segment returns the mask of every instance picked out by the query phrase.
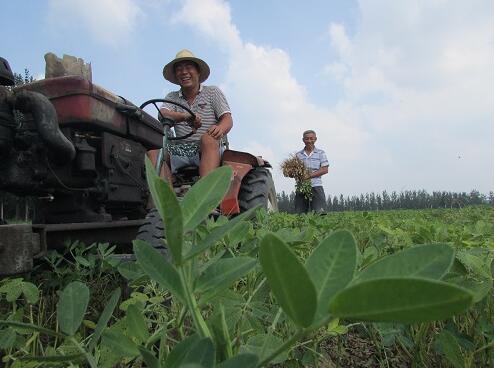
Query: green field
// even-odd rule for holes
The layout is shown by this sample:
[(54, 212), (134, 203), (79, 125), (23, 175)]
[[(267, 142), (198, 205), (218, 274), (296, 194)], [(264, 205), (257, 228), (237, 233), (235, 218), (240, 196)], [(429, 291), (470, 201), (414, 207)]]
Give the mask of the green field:
[(113, 255), (116, 250), (108, 245), (70, 245), (65, 255), (51, 253), (30, 276), (0, 280), (0, 346), (3, 365), (7, 367), (71, 366), (76, 367), (251, 367), (271, 365), (283, 367), (494, 367), (494, 320), (492, 282), (492, 266), (494, 243), (494, 207), (471, 207), (459, 209), (328, 213), (324, 216), (253, 212), (229, 220), (222, 217), (215, 221), (206, 217), (222, 197), (220, 187), (231, 175), (223, 170), (192, 189), (207, 196), (188, 195), (180, 203), (152, 176), (148, 181), (163, 213), (172, 260), (168, 262), (147, 245), (139, 242), (134, 245), (137, 262), (120, 263)]

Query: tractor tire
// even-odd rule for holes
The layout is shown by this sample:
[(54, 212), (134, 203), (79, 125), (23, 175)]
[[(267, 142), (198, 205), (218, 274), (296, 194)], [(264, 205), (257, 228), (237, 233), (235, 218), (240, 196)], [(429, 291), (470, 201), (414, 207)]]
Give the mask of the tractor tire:
[(276, 192), (271, 173), (267, 168), (261, 167), (255, 167), (243, 178), (239, 193), (239, 204), (241, 213), (253, 208), (258, 205), (269, 211), (277, 212), (278, 208)]
[(139, 228), (136, 239), (141, 240), (146, 242), (161, 253), (167, 260), (170, 260), (170, 254), (164, 238), (164, 225), (162, 220), (157, 209), (155, 208), (150, 209), (145, 218), (146, 222)]

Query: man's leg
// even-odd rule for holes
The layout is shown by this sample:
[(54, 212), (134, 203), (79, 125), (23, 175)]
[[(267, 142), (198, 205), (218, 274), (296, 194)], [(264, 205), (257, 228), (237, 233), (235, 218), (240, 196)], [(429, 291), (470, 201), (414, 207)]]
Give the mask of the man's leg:
[(299, 214), (308, 212), (308, 201), (305, 197), (304, 194), (298, 193), (296, 193), (295, 196), (295, 212)]
[(312, 194), (313, 194), (311, 202), (311, 209), (315, 212), (324, 212), (326, 209), (326, 199), (323, 187), (321, 186), (317, 186), (312, 188)]
[(205, 176), (216, 168), (220, 166), (220, 162), (219, 141), (205, 133), (201, 138), (201, 159), (199, 167), (199, 173), (201, 177)]

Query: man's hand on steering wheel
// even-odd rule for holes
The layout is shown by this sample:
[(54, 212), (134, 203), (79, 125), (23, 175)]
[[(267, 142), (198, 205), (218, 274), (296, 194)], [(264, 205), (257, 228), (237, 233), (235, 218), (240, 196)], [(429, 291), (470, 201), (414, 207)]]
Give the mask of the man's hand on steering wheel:
[(183, 114), (185, 115), (185, 119), (184, 120), (188, 122), (193, 130), (195, 131), (201, 127), (202, 126), (201, 117), (197, 114), (194, 116), (186, 112)]

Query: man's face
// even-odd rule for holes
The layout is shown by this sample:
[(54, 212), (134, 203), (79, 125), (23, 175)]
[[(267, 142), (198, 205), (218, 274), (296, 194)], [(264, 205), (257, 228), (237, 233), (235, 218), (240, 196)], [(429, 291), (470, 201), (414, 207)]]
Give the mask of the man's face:
[(315, 134), (313, 133), (308, 133), (303, 136), (303, 141), (307, 149), (313, 149), (316, 141), (317, 141), (317, 138)]
[(175, 75), (181, 87), (195, 87), (199, 85), (199, 71), (197, 66), (194, 62), (190, 61), (182, 61), (177, 63), (176, 63), (174, 67)]

